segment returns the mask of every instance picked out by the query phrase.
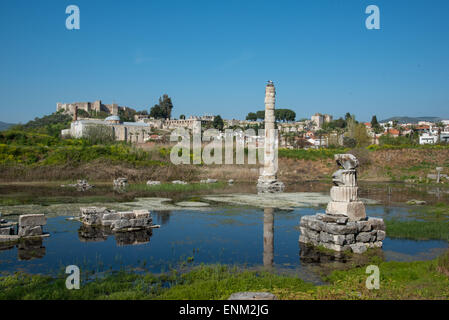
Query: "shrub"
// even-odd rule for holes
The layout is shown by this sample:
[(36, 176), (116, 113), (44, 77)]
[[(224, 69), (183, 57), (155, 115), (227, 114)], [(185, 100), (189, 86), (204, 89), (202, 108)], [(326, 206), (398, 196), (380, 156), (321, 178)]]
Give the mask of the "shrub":
[(87, 126), (86, 129), (85, 138), (89, 143), (93, 145), (98, 144), (109, 144), (115, 141), (114, 135), (113, 128), (105, 125), (97, 125), (93, 126)]

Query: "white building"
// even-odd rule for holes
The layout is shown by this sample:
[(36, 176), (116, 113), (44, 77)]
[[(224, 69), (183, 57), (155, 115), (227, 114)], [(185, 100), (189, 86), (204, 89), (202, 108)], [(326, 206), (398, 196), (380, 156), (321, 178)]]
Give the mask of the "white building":
[(426, 132), (422, 134), (421, 134), (419, 138), (419, 144), (423, 145), (424, 144), (434, 144), (438, 141), (438, 137), (435, 135), (430, 134)]
[(313, 147), (317, 148), (322, 147), (326, 147), (328, 146), (328, 142), (326, 137), (322, 137), (321, 139), (317, 138), (310, 138), (306, 140), (313, 145)]
[(438, 139), (438, 134), (436, 133), (423, 132), (425, 133), (421, 134), (419, 138), (419, 142), (421, 145), (426, 144), (434, 144), (438, 142), (438, 141), (446, 143), (449, 143), (449, 132), (441, 132), (440, 136)]

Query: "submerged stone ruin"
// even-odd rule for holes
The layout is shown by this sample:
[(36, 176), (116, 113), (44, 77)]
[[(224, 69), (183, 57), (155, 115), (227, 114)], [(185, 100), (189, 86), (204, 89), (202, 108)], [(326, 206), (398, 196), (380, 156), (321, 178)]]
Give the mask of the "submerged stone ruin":
[(113, 184), (114, 188), (124, 188), (128, 186), (128, 179), (124, 177), (121, 177), (113, 180)]
[(49, 236), (49, 233), (44, 233), (43, 228), (46, 224), (46, 218), (44, 214), (27, 214), (23, 215), (20, 215), (18, 222), (11, 222), (4, 220), (5, 219), (0, 220), (0, 242), (12, 242), (17, 241), (21, 239), (34, 238), (40, 238)]
[(113, 232), (122, 232), (143, 230), (153, 228), (158, 228), (158, 225), (153, 225), (153, 220), (151, 214), (148, 210), (135, 210), (127, 212), (118, 212), (104, 208), (91, 207), (80, 208), (81, 212), (80, 221), (87, 226), (107, 227)]
[(264, 149), (264, 163), (257, 185), (257, 189), (259, 193), (267, 193), (282, 192), (285, 186), (282, 182), (277, 180), (277, 160), (278, 140), (277, 133), (275, 129), (275, 88), (273, 82), (270, 80), (266, 86), (265, 97), (265, 126)]
[(46, 218), (44, 214), (26, 214), (21, 216), (20, 214), (18, 222), (13, 222), (2, 219), (0, 214), (0, 251), (14, 249), (12, 248), (17, 247), (17, 255), (19, 261), (37, 259), (44, 257), (46, 253), (46, 249), (43, 245), (43, 238), (47, 237), (50, 235), (44, 232), (43, 228), (46, 224)]
[(340, 252), (350, 250), (355, 253), (363, 253), (369, 248), (381, 248), (386, 235), (384, 220), (379, 218), (367, 217), (364, 204), (358, 198), (357, 173), (358, 161), (355, 156), (348, 154), (335, 154), (335, 160), (339, 168), (332, 176), (334, 185), (330, 190), (331, 200), (327, 205), (326, 214), (320, 213), (315, 215), (303, 216), (300, 222), (300, 230), (301, 234), (299, 238), (300, 243), (316, 246), (322, 246), (328, 249)]
[(60, 186), (63, 187), (73, 187), (77, 189), (79, 191), (85, 191), (89, 190), (95, 186), (89, 184), (87, 181), (88, 180), (78, 180), (77, 183), (73, 184), (63, 185)]

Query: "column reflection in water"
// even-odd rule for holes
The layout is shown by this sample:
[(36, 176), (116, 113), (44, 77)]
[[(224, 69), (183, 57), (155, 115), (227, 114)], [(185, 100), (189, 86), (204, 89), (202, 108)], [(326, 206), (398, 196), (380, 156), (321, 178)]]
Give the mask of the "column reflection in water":
[(263, 261), (264, 267), (271, 268), (273, 267), (274, 257), (274, 208), (264, 208), (264, 217), (263, 238), (264, 242)]

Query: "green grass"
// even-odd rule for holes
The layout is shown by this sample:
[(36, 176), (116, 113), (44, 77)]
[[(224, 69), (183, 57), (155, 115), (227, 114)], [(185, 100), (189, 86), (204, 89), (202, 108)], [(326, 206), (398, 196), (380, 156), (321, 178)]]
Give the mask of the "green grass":
[(289, 158), (301, 160), (311, 160), (332, 159), (335, 154), (344, 153), (348, 151), (348, 149), (342, 148), (331, 149), (331, 148), (323, 148), (319, 149), (279, 149), (278, 154), (279, 158)]
[(164, 275), (157, 276), (150, 274), (141, 275), (124, 271), (88, 282), (82, 282), (80, 290), (67, 290), (65, 286), (65, 275), (55, 278), (39, 275), (29, 275), (22, 273), (0, 277), (0, 300), (7, 299), (121, 299), (226, 299), (234, 292), (252, 290), (270, 290), (277, 287), (287, 288), (296, 291), (302, 291), (313, 290), (314, 286), (296, 278), (275, 275), (267, 272), (241, 271), (234, 267), (218, 265), (200, 266), (187, 273), (181, 274), (174, 272)]
[(281, 275), (263, 271), (251, 271), (223, 265), (204, 265), (196, 267), (185, 273), (172, 272), (160, 275), (131, 273), (123, 271), (89, 281), (81, 281), (81, 290), (66, 290), (65, 285), (65, 275), (53, 278), (47, 276), (19, 273), (0, 276), (0, 299), (150, 299), (227, 299), (233, 292), (250, 291), (265, 291), (274, 293), (281, 299), (449, 299), (449, 294), (449, 252), (433, 261), (403, 262), (391, 262), (371, 261), (380, 268), (380, 290), (367, 290), (365, 283), (368, 276), (365, 266), (342, 271), (335, 271), (323, 279), (329, 283), (321, 286), (316, 286), (291, 275)]
[(449, 241), (449, 222), (445, 221), (409, 221), (389, 220), (385, 220), (387, 236), (391, 238), (398, 238), (416, 240), (442, 240)]
[(125, 163), (140, 166), (144, 165), (155, 166), (167, 164), (169, 160), (169, 153), (162, 149), (154, 152), (148, 152), (123, 142), (116, 142), (104, 144), (93, 144), (83, 139), (62, 139), (37, 132), (30, 132), (14, 130), (3, 132), (0, 133), (0, 165), (9, 166), (13, 165), (36, 166), (61, 165), (70, 165), (74, 166), (100, 159), (110, 163)]

